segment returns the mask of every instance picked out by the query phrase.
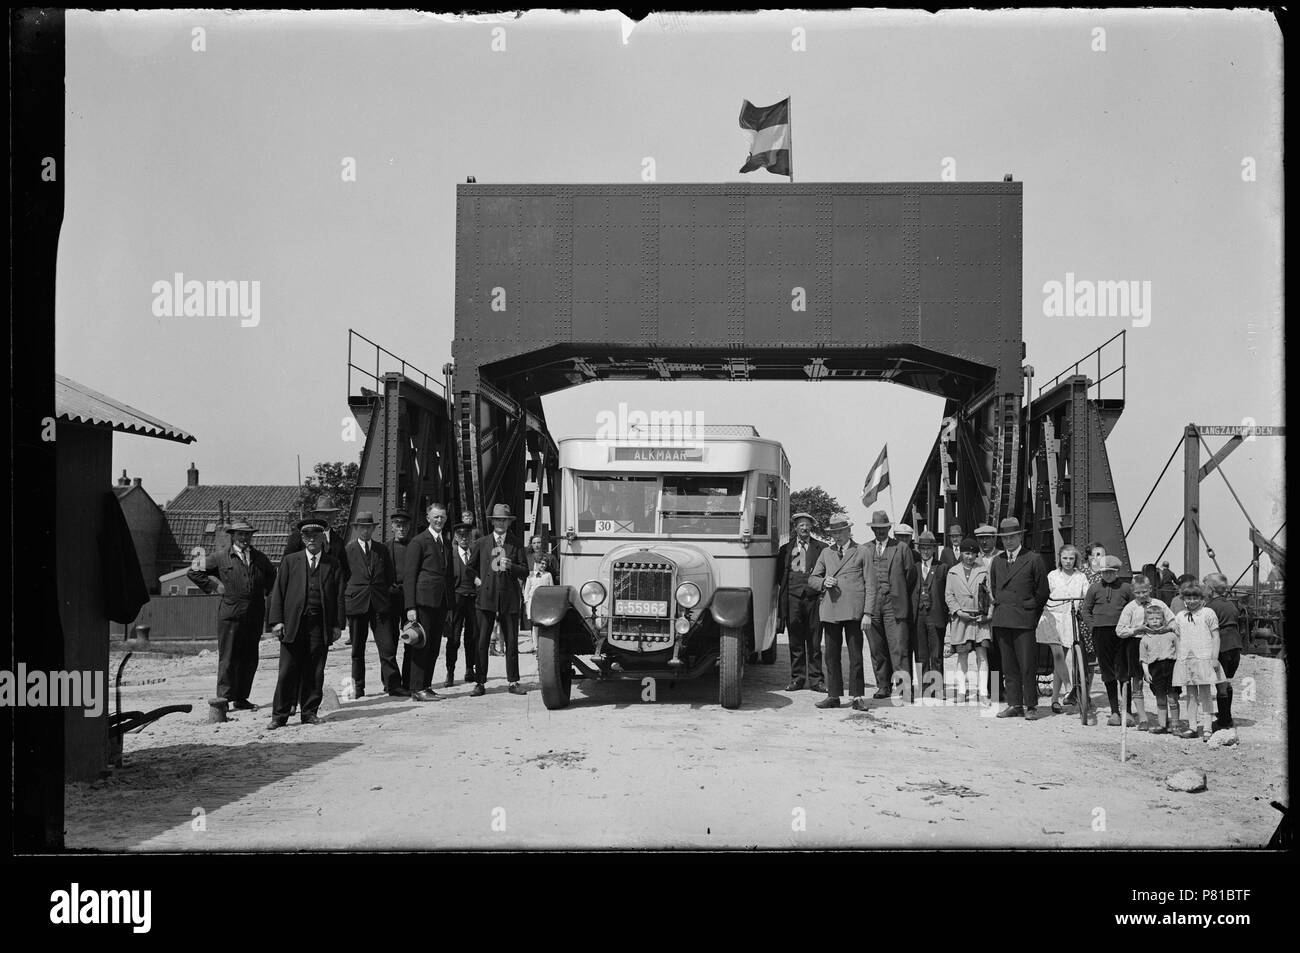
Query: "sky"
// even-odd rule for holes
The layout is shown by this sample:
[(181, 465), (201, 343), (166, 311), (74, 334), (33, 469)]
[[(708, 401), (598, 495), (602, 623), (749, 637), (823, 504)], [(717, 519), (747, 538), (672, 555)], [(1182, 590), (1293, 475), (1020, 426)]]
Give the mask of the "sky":
[[(1042, 383), (1127, 328), (1127, 408), (1107, 444), (1125, 526), (1129, 526), (1187, 423), (1283, 425), (1281, 39), (1271, 17), (1259, 12), (1128, 11), (677, 15), (647, 19), (625, 41), (620, 15), (539, 13), (470, 20), (414, 13), (68, 12), (65, 206), (56, 291), (57, 371), (195, 434), (193, 446), (116, 434), (114, 471), (128, 470), (160, 504), (176, 495), (193, 460), (204, 483), (292, 484), (318, 460), (359, 460), (363, 442), (346, 440), (349, 327), (435, 374), (452, 357), (455, 185), (473, 174), (479, 183), (638, 183), (648, 156), (660, 183), (786, 182), (764, 171), (738, 174), (747, 150), (737, 119), (742, 99), (764, 106), (789, 96), (796, 182), (923, 181), (1000, 181), (1006, 172), (1024, 184), (1023, 313), (1027, 358)], [(861, 482), (883, 444), (888, 444), (894, 490), (881, 501), (899, 518), (939, 427), (942, 399), (886, 383), (618, 383), (592, 383), (546, 397), (546, 416), (555, 437), (593, 432), (600, 409), (692, 410), (711, 423), (750, 423), (787, 447), (794, 488), (820, 483), (862, 524)], [(1266, 536), (1284, 522), (1284, 438), (1258, 437), (1234, 452), (1224, 472)], [(259, 319), (156, 315), (154, 282), (187, 279), (260, 282)], [(1049, 315), (1044, 285), (1075, 280), (1150, 282), (1150, 319)], [(1203, 530), (1231, 580), (1250, 562), (1246, 521), (1216, 474), (1202, 488)], [(1127, 540), (1135, 563), (1155, 558), (1181, 517), (1181, 458), (1175, 462)], [(1165, 556), (1181, 566), (1181, 533)]]

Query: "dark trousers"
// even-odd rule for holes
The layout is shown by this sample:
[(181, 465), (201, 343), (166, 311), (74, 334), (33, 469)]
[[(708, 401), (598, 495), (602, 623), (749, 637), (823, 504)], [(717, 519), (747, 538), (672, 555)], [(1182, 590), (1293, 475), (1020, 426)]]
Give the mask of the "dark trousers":
[(1002, 664), (1005, 670), (1005, 688), (1008, 705), (1015, 707), (1037, 708), (1038, 697), (1037, 676), (1037, 647), (1035, 630), (995, 627), (992, 632), (999, 647)]
[(943, 650), (945, 627), (922, 619), (917, 621), (914, 628), (913, 653), (916, 664), (921, 667), (923, 681), (928, 673), (937, 673), (937, 679), (931, 679), (930, 684), (936, 685), (937, 694), (942, 695), (943, 675)]
[(821, 622), (822, 632), (825, 639), (824, 661), (828, 686), (828, 697), (839, 698), (844, 692), (841, 653), (841, 642), (847, 642), (849, 658), (849, 693), (851, 697), (861, 697), (865, 694), (863, 650), (863, 635), (860, 620), (845, 623)]
[(250, 693), (259, 658), (259, 645), (263, 627), (263, 613), (249, 611), (244, 617), (218, 621), (218, 664), (216, 697), (232, 701), (247, 701)]
[(1118, 681), (1123, 667), (1120, 653), (1125, 647), (1117, 635), (1115, 626), (1094, 626), (1091, 631), (1100, 675), (1107, 694), (1111, 711), (1115, 714), (1119, 713)]
[(509, 682), (519, 682), (518, 639), (518, 613), (494, 612), (476, 609), (477, 619), (475, 678), (480, 685), (486, 681), (492, 632), (494, 624), (499, 622), (506, 649), (507, 678)]
[(303, 716), (316, 714), (322, 701), (328, 645), (326, 638), (323, 617), (303, 615), (292, 643), (281, 643), (278, 675), (273, 704), (273, 718), (282, 723), (288, 720), (291, 709), (296, 705)]
[(418, 649), (413, 650), (408, 647), (404, 655), (404, 685), (413, 692), (430, 688), (432, 684), (434, 669), (438, 660), (442, 642), (443, 629), (447, 614), (447, 607), (433, 607), (417, 605), (418, 621), (425, 631), (426, 639), (425, 644)]
[(787, 596), (787, 624), (792, 680), (804, 680), (809, 687), (823, 683), (821, 642), (822, 636), (819, 614), (819, 593), (809, 593), (813, 598)]
[(1234, 677), (1240, 663), (1241, 649), (1230, 649), (1219, 654), (1218, 658), (1228, 680), (1217, 684), (1216, 689), (1218, 713), (1218, 724), (1220, 728), (1234, 727), (1231, 710), (1233, 691), (1230, 679)]
[(368, 632), (373, 630), (375, 644), (379, 654), (381, 682), (385, 692), (401, 684), (401, 678), (396, 659), (396, 636), (393, 618), (386, 613), (371, 610), (368, 614), (348, 615), (348, 624), (351, 641), (351, 675), (358, 695), (364, 692), (366, 677), (365, 646)]
[(905, 622), (896, 619), (891, 599), (886, 595), (878, 597), (870, 630), (867, 635), (877, 692), (891, 690), (895, 672), (908, 673), (910, 669), (910, 642)]
[(453, 679), (459, 651), (463, 640), (464, 650), (466, 678), (475, 678), (477, 635), (477, 621), (474, 594), (458, 595), (454, 597), (446, 643), (446, 669), (448, 678)]

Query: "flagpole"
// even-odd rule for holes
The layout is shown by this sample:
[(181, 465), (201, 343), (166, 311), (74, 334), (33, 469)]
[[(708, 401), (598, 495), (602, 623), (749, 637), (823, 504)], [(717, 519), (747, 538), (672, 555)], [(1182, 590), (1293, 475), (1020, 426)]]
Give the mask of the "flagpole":
[(789, 183), (794, 184), (793, 167), (792, 128), (792, 97), (788, 97), (787, 116), (787, 122), (788, 132), (787, 132), (789, 159)]

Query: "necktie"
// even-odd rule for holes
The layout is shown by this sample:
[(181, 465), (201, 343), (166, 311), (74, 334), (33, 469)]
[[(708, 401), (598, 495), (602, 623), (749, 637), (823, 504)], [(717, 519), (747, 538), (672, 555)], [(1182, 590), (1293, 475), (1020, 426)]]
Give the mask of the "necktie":
[(309, 568), (313, 573), (316, 569), (317, 563), (317, 556), (313, 555), (309, 557)]
[(843, 557), (843, 549), (841, 545), (837, 544), (835, 548), (836, 553), (837, 557)]
[(363, 555), (368, 561), (369, 557), (369, 543), (363, 541), (362, 544)]

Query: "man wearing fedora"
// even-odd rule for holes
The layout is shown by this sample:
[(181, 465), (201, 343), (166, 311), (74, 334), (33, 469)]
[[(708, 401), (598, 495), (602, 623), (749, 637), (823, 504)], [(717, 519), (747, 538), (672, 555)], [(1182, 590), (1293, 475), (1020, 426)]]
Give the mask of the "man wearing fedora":
[(521, 541), (507, 534), (515, 518), (506, 504), (499, 503), (494, 506), (489, 519), (492, 531), (479, 539), (472, 549), (474, 571), (481, 581), (476, 596), (477, 621), (475, 675), (477, 682), (470, 695), (476, 697), (484, 695), (488, 667), (490, 642), (494, 624), (499, 625), (506, 648), (508, 691), (513, 694), (526, 694), (519, 684), (518, 635), (519, 612), (522, 606), (522, 583), (528, 572), (527, 560)]
[(477, 591), (480, 580), (476, 570), (470, 537), (473, 527), (473, 522), (463, 518), (453, 526), (453, 543), (452, 552), (454, 585), (450, 624), (447, 639), (446, 672), (446, 688), (454, 684), (458, 650), (464, 644), (465, 683), (479, 683), (475, 673), (477, 650), (477, 626), (476, 603)]
[(915, 581), (912, 588), (912, 605), (914, 613), (913, 641), (915, 662), (920, 670), (921, 685), (927, 693), (942, 699), (943, 685), (943, 659), (944, 641), (948, 618), (946, 598), (946, 581), (951, 564), (936, 558), (937, 540), (927, 528), (919, 535), (916, 545), (918, 558), (915, 567)]
[(402, 685), (396, 658), (396, 636), (391, 595), (395, 572), (390, 552), (384, 544), (373, 539), (376, 523), (371, 512), (362, 510), (352, 522), (358, 536), (344, 546), (348, 568), (344, 598), (351, 643), (352, 664), (351, 671), (357, 699), (365, 695), (366, 671), (365, 649), (368, 633), (372, 630), (380, 662), (381, 683), (384, 691), (393, 696), (404, 697), (410, 694)]
[(826, 692), (822, 672), (821, 629), (819, 613), (820, 594), (809, 585), (809, 578), (825, 545), (810, 536), (816, 520), (810, 513), (800, 512), (793, 516), (794, 536), (779, 548), (777, 556), (777, 631), (785, 630), (788, 635), (791, 670), (791, 681), (785, 690), (794, 691), (805, 689)]
[(248, 700), (258, 663), (259, 645), (264, 628), (266, 600), (274, 584), (276, 572), (268, 557), (250, 544), (256, 529), (244, 520), (238, 518), (227, 528), (231, 548), (206, 556), (202, 568), (191, 568), (186, 577), (208, 595), (216, 588), (213, 579), (219, 579), (223, 589), (217, 620), (218, 664), (216, 697), (227, 700), (232, 708), (239, 710), (254, 710), (258, 707)]
[(961, 563), (960, 554), (960, 545), (963, 538), (963, 531), (960, 524), (955, 523), (946, 527), (947, 544), (940, 550), (939, 559), (951, 568)]
[(324, 550), (324, 522), (309, 516), (296, 525), (305, 549), (283, 556), (271, 595), (268, 620), (281, 644), (278, 676), (270, 728), (275, 729), (285, 725), (294, 705), (299, 708), (303, 725), (319, 722), (317, 713), (323, 697), (325, 669), (328, 649), (340, 636), (345, 622), (343, 591), (344, 585), (344, 567)]
[(808, 579), (809, 587), (821, 594), (818, 613), (825, 641), (824, 658), (827, 682), (827, 697), (814, 705), (821, 709), (838, 708), (844, 688), (841, 661), (841, 643), (847, 643), (849, 655), (849, 691), (852, 709), (865, 710), (865, 684), (863, 658), (864, 631), (868, 626), (864, 603), (870, 568), (865, 559), (866, 549), (851, 539), (852, 522), (846, 513), (840, 512), (832, 516), (826, 528), (834, 543), (823, 548)]
[(871, 572), (866, 594), (864, 612), (871, 624), (867, 634), (876, 688), (872, 698), (881, 699), (891, 696), (895, 678), (901, 679), (900, 692), (904, 701), (910, 701), (912, 696), (910, 669), (910, 637), (908, 623), (911, 610), (910, 581), (913, 577), (914, 563), (910, 548), (889, 537), (892, 525), (886, 511), (874, 511), (870, 525), (875, 540), (865, 546), (864, 560), (869, 564)]
[(440, 696), (432, 689), (433, 673), (439, 656), (447, 613), (452, 604), (453, 566), (449, 543), (445, 536), (447, 513), (445, 505), (439, 502), (432, 502), (427, 507), (428, 528), (416, 536), (406, 548), (404, 572), (404, 596), (407, 620), (420, 623), (426, 634), (425, 643), (412, 652), (409, 646), (407, 650), (410, 661), (408, 686), (414, 700), (425, 702), (439, 700)]
[(997, 717), (1024, 717), (1030, 721), (1038, 717), (1037, 654), (1036, 627), (1050, 595), (1046, 568), (1038, 554), (1023, 547), (1023, 533), (1018, 519), (1010, 516), (1000, 522), (998, 531), (1005, 549), (990, 561), (989, 575), (993, 607), (991, 622), (995, 641), (998, 645), (1008, 705)]

